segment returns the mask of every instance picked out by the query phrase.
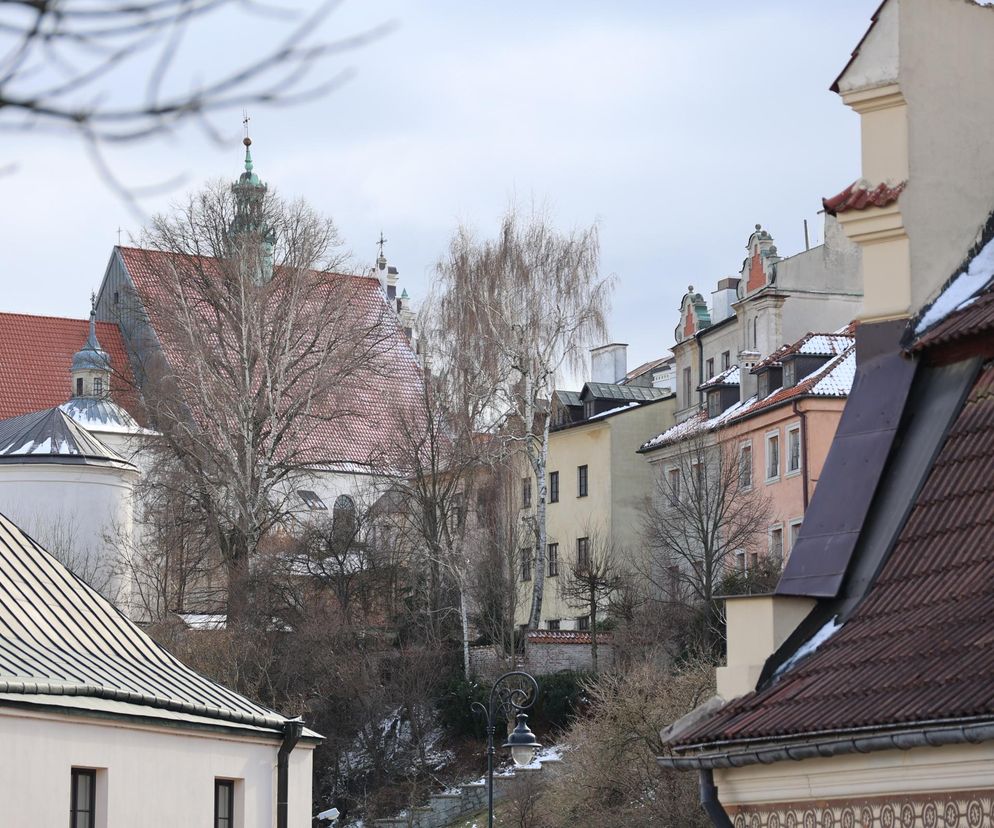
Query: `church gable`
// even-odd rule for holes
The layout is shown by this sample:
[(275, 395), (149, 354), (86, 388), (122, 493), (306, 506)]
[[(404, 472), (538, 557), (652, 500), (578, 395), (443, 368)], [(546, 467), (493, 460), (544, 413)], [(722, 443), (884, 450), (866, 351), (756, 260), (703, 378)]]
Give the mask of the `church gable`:
[(681, 301), (680, 311), (681, 320), (675, 331), (675, 341), (680, 342), (693, 336), (701, 330), (710, 326), (711, 322), (707, 304), (702, 295), (694, 292), (694, 287), (691, 285)]
[(779, 259), (776, 246), (770, 233), (757, 224), (747, 243), (748, 256), (743, 264), (742, 273), (742, 282), (745, 286), (745, 294), (754, 292), (774, 282), (776, 273), (776, 263)]

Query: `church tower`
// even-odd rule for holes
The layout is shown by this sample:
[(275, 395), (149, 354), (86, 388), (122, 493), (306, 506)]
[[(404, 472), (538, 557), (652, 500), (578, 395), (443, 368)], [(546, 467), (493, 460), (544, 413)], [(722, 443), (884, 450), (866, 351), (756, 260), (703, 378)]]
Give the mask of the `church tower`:
[(102, 348), (96, 336), (96, 321), (95, 298), (91, 298), (91, 309), (89, 321), (89, 333), (83, 348), (74, 354), (71, 365), (72, 396), (100, 398), (110, 396), (111, 367), (109, 355)]
[(264, 199), (268, 189), (255, 172), (251, 152), (252, 140), (247, 134), (243, 140), (245, 148), (244, 170), (232, 187), (235, 203), (235, 216), (232, 222), (229, 233), (232, 245), (236, 250), (248, 240), (260, 245), (260, 254), (256, 279), (262, 283), (272, 278), (275, 234), (266, 222), (264, 214)]

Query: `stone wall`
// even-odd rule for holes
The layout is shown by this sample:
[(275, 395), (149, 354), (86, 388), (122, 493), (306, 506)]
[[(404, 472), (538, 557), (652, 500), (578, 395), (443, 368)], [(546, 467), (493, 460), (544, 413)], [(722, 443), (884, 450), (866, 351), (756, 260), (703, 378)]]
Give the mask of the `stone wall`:
[[(564, 671), (590, 671), (592, 667), (590, 633), (574, 631), (553, 631), (539, 630), (527, 633), (524, 652), (516, 657), (512, 665), (508, 658), (498, 656), (493, 647), (483, 646), (470, 648), (470, 661), (473, 674), (486, 678), (493, 678), (503, 672), (514, 669), (524, 670), (538, 676)], [(609, 633), (598, 633), (598, 670), (610, 669), (614, 662), (614, 651), (613, 636)]]

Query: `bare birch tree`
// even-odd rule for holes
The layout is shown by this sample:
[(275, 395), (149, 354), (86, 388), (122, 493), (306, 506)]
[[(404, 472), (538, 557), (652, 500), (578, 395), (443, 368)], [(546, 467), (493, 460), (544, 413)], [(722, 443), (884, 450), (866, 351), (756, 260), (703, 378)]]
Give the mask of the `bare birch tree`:
[(523, 220), (513, 208), (504, 215), (496, 238), (479, 241), (469, 229), (461, 227), (451, 241), (448, 255), (439, 263), (437, 297), (439, 322), (453, 332), (453, 344), (474, 366), (491, 390), (488, 428), (524, 454), (536, 481), (535, 509), (530, 521), (536, 550), (529, 627), (535, 630), (540, 622), (544, 589), (546, 550), (547, 461), (549, 437), (549, 402), (557, 381), (567, 372), (581, 369), (589, 347), (604, 336), (612, 279), (599, 276), (599, 244), (596, 226), (568, 232), (557, 231), (546, 217), (536, 214)]
[(347, 429), (363, 390), (388, 360), (397, 329), (386, 304), (362, 294), (358, 279), (330, 272), (343, 263), (337, 229), (303, 202), (286, 203), (271, 193), (259, 194), (247, 213), (230, 188), (219, 184), (193, 196), (176, 214), (156, 218), (144, 239), (143, 265), (155, 288), (144, 300), (153, 302), (154, 329), (137, 328), (130, 345), (139, 356), (136, 367), (148, 421), (162, 436), (151, 444), (157, 455), (152, 479), (196, 513), (198, 525), (226, 566), (229, 619), (235, 623), (246, 604), (245, 588), (248, 563), (265, 534), (286, 521), (292, 511), (296, 491), (317, 469), (341, 464), (347, 442), (330, 436), (328, 429)]
[(712, 641), (723, 640), (723, 618), (716, 596), (723, 579), (735, 569), (739, 554), (746, 562), (764, 557), (768, 526), (772, 518), (770, 499), (753, 483), (751, 468), (747, 470), (740, 467), (740, 458), (732, 441), (721, 441), (720, 436), (698, 431), (677, 445), (656, 479), (653, 492), (644, 500), (642, 520), (646, 552), (640, 571), (650, 589), (650, 598), (672, 604), (691, 606), (703, 610), (705, 627)]

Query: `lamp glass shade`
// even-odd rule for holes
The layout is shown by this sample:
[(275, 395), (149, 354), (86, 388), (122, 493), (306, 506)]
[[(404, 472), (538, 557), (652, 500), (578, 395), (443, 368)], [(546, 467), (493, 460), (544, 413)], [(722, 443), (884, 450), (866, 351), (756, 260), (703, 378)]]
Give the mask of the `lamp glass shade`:
[(536, 751), (535, 747), (525, 746), (515, 746), (511, 748), (511, 754), (514, 764), (518, 766), (525, 766), (530, 765), (534, 758)]

